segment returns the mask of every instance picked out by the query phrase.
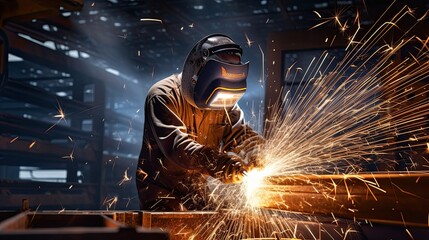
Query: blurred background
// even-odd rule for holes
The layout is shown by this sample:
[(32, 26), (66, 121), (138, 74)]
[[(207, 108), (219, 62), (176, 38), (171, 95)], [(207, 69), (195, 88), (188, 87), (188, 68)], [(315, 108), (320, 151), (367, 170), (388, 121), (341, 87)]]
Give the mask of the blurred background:
[[(204, 36), (213, 33), (223, 33), (232, 37), (244, 49), (243, 61), (250, 61), (248, 90), (240, 102), (249, 124), (262, 134), (265, 109), (272, 103), (276, 93), (288, 81), (282, 82), (285, 67), (296, 63), (303, 67), (316, 55), (327, 49), (340, 58), (345, 54), (339, 49), (351, 33), (330, 21), (336, 15), (343, 23), (354, 20), (358, 11), (363, 28), (375, 22), (389, 5), (389, 1), (339, 0), (315, 0), (309, 1), (287, 0), (156, 0), (64, 0), (60, 1), (42, 0), (0, 0), (1, 85), (0, 98), (0, 209), (17, 209), (24, 198), (29, 198), (32, 208), (53, 209), (139, 209), (134, 176), (142, 139), (145, 95), (150, 86), (159, 80), (181, 71), (186, 56), (195, 43)], [(279, 88), (267, 90), (267, 81), (276, 81), (266, 77), (271, 74), (267, 66), (274, 60), (281, 61), (283, 68), (275, 72)], [(425, 12), (429, 7), (427, 1), (417, 0), (407, 2), (419, 12)], [(325, 35), (335, 36), (339, 44), (325, 44)], [(281, 49), (270, 48), (273, 39), (281, 41)], [(330, 20), (321, 27), (314, 27), (326, 20)], [(275, 51), (282, 53), (280, 57), (273, 55)]]

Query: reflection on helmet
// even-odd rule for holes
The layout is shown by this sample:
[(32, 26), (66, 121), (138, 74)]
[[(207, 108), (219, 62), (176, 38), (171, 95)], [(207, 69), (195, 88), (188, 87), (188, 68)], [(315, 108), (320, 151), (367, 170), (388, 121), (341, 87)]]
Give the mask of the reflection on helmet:
[(248, 72), (248, 62), (243, 64), (240, 61), (242, 49), (227, 36), (220, 34), (215, 34), (206, 37), (199, 41), (191, 51), (186, 60), (182, 74), (182, 91), (186, 100), (196, 107), (203, 109), (221, 109), (235, 105), (245, 92), (246, 88), (246, 80)]

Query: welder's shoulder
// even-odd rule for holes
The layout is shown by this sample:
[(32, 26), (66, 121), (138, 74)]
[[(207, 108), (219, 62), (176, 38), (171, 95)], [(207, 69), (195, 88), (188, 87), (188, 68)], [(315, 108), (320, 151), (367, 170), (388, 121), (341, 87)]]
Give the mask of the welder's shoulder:
[(176, 74), (170, 76), (155, 83), (149, 90), (147, 96), (147, 101), (150, 100), (155, 97), (165, 99), (169, 99), (178, 97), (179, 94), (180, 96), (180, 80)]

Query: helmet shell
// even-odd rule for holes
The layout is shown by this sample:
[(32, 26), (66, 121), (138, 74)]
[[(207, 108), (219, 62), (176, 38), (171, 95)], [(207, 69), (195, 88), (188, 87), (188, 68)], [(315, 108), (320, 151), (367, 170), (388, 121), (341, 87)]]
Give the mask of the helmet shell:
[(216, 51), (226, 51), (230, 50), (235, 51), (239, 51), (241, 56), (241, 49), (231, 38), (226, 35), (222, 34), (212, 34), (203, 38), (197, 42), (188, 55), (185, 61), (182, 73), (181, 85), (181, 89), (184, 97), (187, 102), (195, 107), (199, 108), (195, 101), (195, 86), (197, 82), (199, 74), (202, 68), (206, 64), (207, 60), (216, 55)]

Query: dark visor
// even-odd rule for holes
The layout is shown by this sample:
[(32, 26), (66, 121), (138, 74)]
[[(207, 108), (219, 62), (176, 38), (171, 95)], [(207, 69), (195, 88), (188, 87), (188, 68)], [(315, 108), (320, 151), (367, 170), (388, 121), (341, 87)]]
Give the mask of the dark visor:
[[(210, 59), (201, 70), (194, 89), (194, 99), (197, 106), (204, 109), (211, 108), (209, 109), (217, 108), (230, 107), (234, 105), (244, 93), (246, 90), (246, 80), (248, 73), (248, 62), (243, 64), (232, 64), (224, 63), (214, 59)], [(216, 103), (213, 102), (216, 98)]]

